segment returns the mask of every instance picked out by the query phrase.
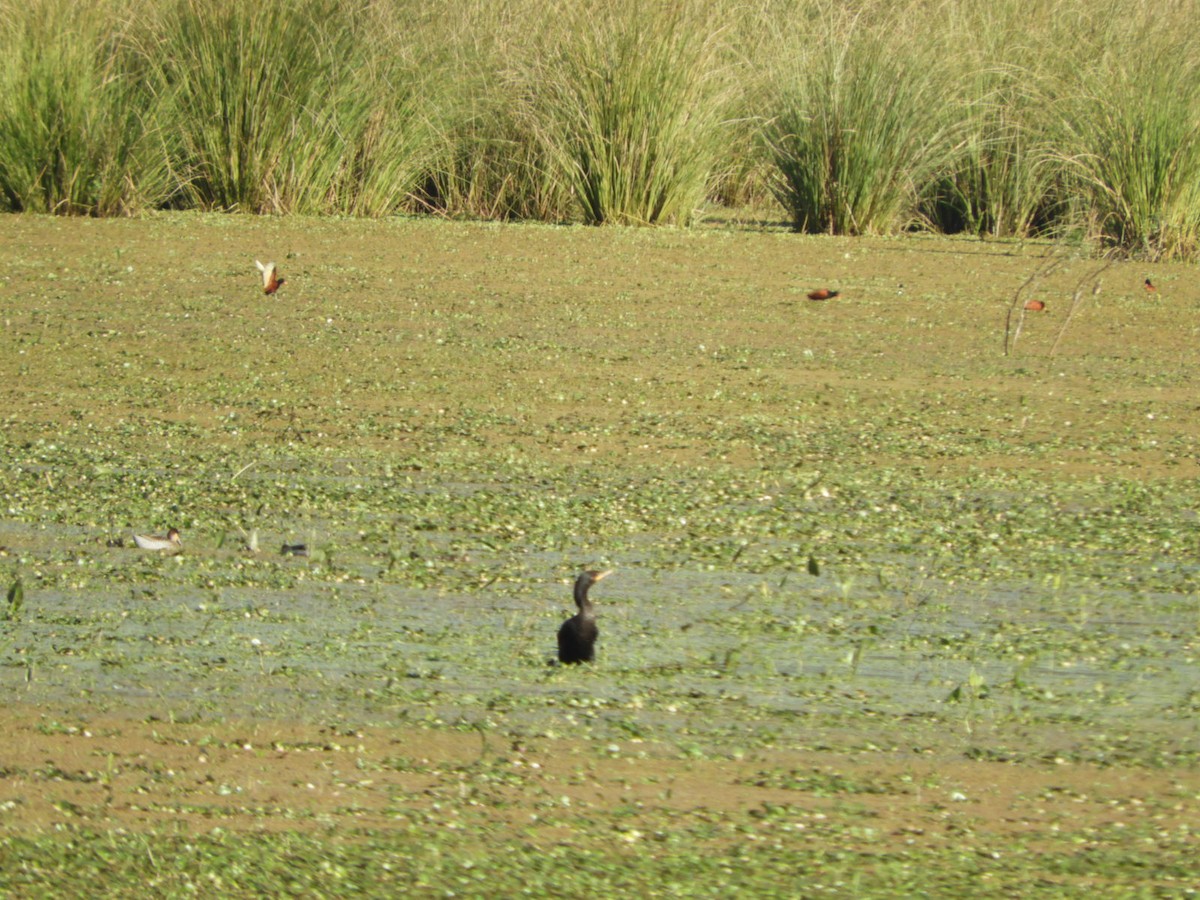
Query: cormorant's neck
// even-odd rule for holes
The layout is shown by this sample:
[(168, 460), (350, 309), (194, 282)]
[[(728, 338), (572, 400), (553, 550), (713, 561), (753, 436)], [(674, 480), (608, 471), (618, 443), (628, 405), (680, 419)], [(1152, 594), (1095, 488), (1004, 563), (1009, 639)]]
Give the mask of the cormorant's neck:
[(581, 578), (576, 581), (574, 588), (574, 600), (582, 615), (586, 618), (594, 615), (592, 605), (587, 595), (592, 583), (590, 580)]

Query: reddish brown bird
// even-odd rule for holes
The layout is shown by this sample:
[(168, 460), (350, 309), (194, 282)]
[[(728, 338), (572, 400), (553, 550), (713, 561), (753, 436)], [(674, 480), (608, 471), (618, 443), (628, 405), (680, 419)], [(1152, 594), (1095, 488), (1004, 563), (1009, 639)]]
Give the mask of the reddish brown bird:
[(1046, 305), (1043, 300), (1031, 299), (1024, 304), (1024, 309), (1030, 311), (1043, 311), (1046, 309)]
[(1157, 287), (1153, 284), (1150, 278), (1146, 278), (1144, 282), (1144, 287), (1147, 293), (1153, 293), (1157, 291)]
[(279, 276), (274, 262), (269, 262), (265, 265), (256, 259), (256, 265), (262, 274), (263, 280), (263, 287), (265, 295), (271, 295), (275, 293), (281, 285), (285, 283), (285, 279)]
[(827, 288), (821, 288), (809, 292), (807, 295), (808, 299), (816, 301), (822, 301), (834, 298), (840, 295), (840, 291)]

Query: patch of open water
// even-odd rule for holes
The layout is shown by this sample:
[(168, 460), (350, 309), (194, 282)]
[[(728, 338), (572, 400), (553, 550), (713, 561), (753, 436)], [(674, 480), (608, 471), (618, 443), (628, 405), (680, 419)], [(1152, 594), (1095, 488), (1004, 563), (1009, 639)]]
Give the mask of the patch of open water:
[[(1104, 728), (1134, 729), (1145, 719), (1180, 720), (1194, 710), (1199, 671), (1195, 614), (1178, 597), (1112, 593), (1088, 598), (1087, 608), (1046, 595), (1040, 586), (1012, 584), (967, 587), (925, 583), (920, 602), (904, 592), (884, 589), (849, 591), (826, 578), (630, 565), (615, 560), (619, 573), (594, 591), (602, 630), (597, 664), (588, 668), (551, 666), (556, 628), (572, 610), (568, 583), (579, 556), (542, 552), (522, 558), (523, 579), (510, 577), (476, 589), (413, 588), (367, 577), (379, 566), (352, 566), (360, 583), (299, 582), (288, 588), (226, 587), (204, 591), (171, 582), (173, 563), (117, 549), (103, 551), (128, 564), (164, 566), (156, 587), (29, 591), (20, 618), (2, 625), (0, 684), (11, 696), (49, 705), (83, 700), (100, 705), (140, 702), (180, 715), (402, 718), (505, 722), (514, 727), (562, 732), (580, 725), (677, 740), (737, 726), (801, 732), (812, 716), (950, 719), (1018, 714), (1031, 721), (1073, 718)], [(500, 557), (477, 552), (474, 566), (502, 570)], [(309, 562), (287, 562), (302, 572)]]

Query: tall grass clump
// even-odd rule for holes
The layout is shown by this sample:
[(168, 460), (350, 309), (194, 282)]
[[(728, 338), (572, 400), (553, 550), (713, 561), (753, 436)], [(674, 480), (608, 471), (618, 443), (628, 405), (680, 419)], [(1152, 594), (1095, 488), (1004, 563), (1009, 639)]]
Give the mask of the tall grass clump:
[(0, 3), (0, 205), (11, 211), (101, 215), (122, 214), (162, 204), (171, 194), (173, 183), (156, 118), (153, 98), (119, 28), (121, 9), (114, 3), (76, 3), (71, 0), (35, 0), (25, 3)]
[(682, 3), (660, 6), (629, 0), (599, 1), (582, 4), (561, 2), (546, 12), (557, 25), (543, 54), (530, 62), (519, 76), (531, 128), (544, 148), (547, 163), (557, 169), (573, 194), (584, 222), (591, 224), (688, 224), (704, 202), (707, 186), (725, 143), (726, 92), (719, 50), (720, 32), (700, 3)]
[(1108, 245), (1151, 258), (1194, 258), (1200, 251), (1200, 42), (1195, 35), (1195, 4), (1182, 4), (1160, 9), (1119, 1), (1094, 14), (1104, 26), (1091, 35), (1075, 27), (1076, 43), (1069, 70), (1061, 75), (1064, 87), (1056, 106), (1056, 146), (1075, 177), (1074, 188), (1084, 195), (1086, 211), (1094, 223), (1095, 235)]
[(920, 25), (919, 4), (907, 11), (890, 6), (886, 10), (850, 9), (838, 3), (823, 3), (812, 9), (810, 18), (787, 23), (776, 39), (771, 95), (766, 111), (765, 142), (777, 171), (775, 194), (799, 231), (847, 234), (884, 233), (906, 228), (919, 218), (918, 200), (924, 190), (948, 169), (955, 142), (955, 117), (950, 99), (954, 94), (943, 64), (923, 34), (914, 32)]
[(447, 73), (430, 60), (431, 34), (436, 33), (438, 10), (433, 8), (425, 19), (419, 19), (403, 6), (372, 6), (367, 14), (349, 11), (358, 20), (361, 39), (354, 76), (342, 86), (339, 131), (353, 153), (344, 158), (332, 190), (338, 201), (329, 205), (338, 212), (374, 216), (389, 214), (409, 206), (421, 182), (426, 178), (439, 149), (444, 107), (454, 87)]
[(1069, 211), (1060, 196), (1064, 167), (1047, 140), (1047, 99), (1043, 91), (1043, 60), (1055, 52), (1046, 18), (1050, 7), (1017, 0), (998, 0), (988, 4), (951, 4), (944, 10), (949, 16), (939, 37), (954, 88), (952, 113), (958, 117), (958, 139), (946, 175), (932, 185), (922, 202), (923, 215), (939, 230), (950, 233), (963, 231), (996, 237), (1024, 237), (1053, 230)]
[(570, 187), (548, 160), (544, 149), (512, 114), (512, 106), (494, 94), (464, 99), (451, 114), (440, 149), (419, 200), (424, 207), (448, 214), (482, 219), (560, 221), (569, 219), (574, 209)]
[(569, 185), (547, 158), (546, 148), (537, 140), (523, 105), (527, 97), (526, 85), (516, 73), (526, 67), (529, 48), (541, 48), (552, 25), (537, 0), (499, 4), (489, 0), (460, 0), (442, 14), (458, 26), (437, 32), (438, 55), (434, 64), (445, 74), (447, 86), (440, 112), (439, 150), (419, 199), (425, 208), (446, 214), (489, 219), (532, 219), (557, 222), (568, 218), (574, 210)]
[(1059, 205), (1057, 194), (1062, 165), (1030, 121), (1037, 105), (1021, 70), (1002, 66), (976, 74), (973, 96), (959, 104), (961, 134), (944, 175), (929, 186), (921, 202), (922, 215), (938, 230), (949, 234), (963, 231), (995, 237), (1026, 237), (1054, 226)]
[(248, 5), (237, 0), (178, 0), (162, 4), (147, 53), (157, 63), (156, 82), (169, 109), (174, 148), (189, 205), (203, 208), (263, 212), (383, 214), (396, 210), (422, 176), (434, 141), (426, 114), (427, 84), (408, 40), (415, 40), (397, 11), (330, 0), (266, 0)]

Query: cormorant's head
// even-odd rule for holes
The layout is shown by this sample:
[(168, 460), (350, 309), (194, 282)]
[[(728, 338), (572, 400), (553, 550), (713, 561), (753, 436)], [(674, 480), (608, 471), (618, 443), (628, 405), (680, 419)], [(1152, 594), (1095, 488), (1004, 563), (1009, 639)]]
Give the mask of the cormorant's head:
[(598, 571), (594, 570), (589, 570), (580, 574), (577, 579), (574, 586), (574, 595), (577, 604), (582, 605), (587, 602), (587, 595), (588, 591), (592, 585), (611, 574), (613, 570)]

